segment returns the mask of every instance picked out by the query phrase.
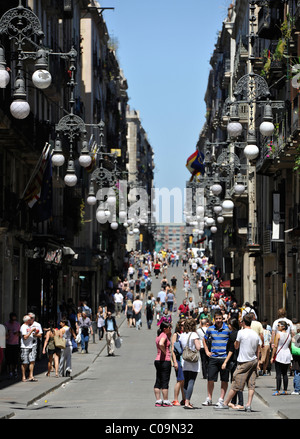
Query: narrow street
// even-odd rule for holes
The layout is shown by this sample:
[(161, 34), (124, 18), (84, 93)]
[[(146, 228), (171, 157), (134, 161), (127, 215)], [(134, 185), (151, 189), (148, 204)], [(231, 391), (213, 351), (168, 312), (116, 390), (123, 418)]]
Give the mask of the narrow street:
[[(226, 419), (273, 419), (279, 418), (272, 409), (268, 407), (255, 397), (253, 404), (253, 413), (247, 413), (230, 410), (230, 413), (220, 413), (212, 407), (201, 407), (206, 395), (206, 380), (202, 379), (201, 373), (197, 376), (192, 401), (196, 409), (191, 411), (185, 411), (182, 407), (158, 408), (154, 406), (154, 398), (153, 387), (155, 379), (154, 359), (156, 354), (155, 340), (157, 325), (153, 325), (151, 330), (147, 329), (145, 317), (143, 314), (143, 325), (141, 330), (127, 327), (127, 322), (123, 316), (117, 321), (121, 323), (120, 331), (123, 342), (122, 348), (116, 351), (116, 357), (107, 357), (107, 352), (105, 348), (97, 359), (86, 372), (25, 409), (19, 410), (15, 408), (16, 416), (12, 419), (72, 419), (80, 413), (80, 418), (115, 420), (127, 420), (131, 419), (140, 420), (146, 419), (159, 420), (173, 420)], [(183, 270), (181, 266), (168, 269), (167, 277), (176, 276), (178, 280), (177, 301), (179, 305), (183, 299), (182, 282), (182, 274)], [(169, 399), (173, 401), (173, 392), (175, 381), (175, 374), (172, 370), (170, 385)], [(159, 290), (160, 279), (153, 278), (152, 291), (155, 296)], [(220, 384), (216, 383), (213, 402), (218, 402)], [(173, 317), (174, 325), (177, 320), (177, 316), (174, 312)], [(195, 293), (195, 299), (199, 298)], [(197, 292), (194, 287), (193, 292)]]

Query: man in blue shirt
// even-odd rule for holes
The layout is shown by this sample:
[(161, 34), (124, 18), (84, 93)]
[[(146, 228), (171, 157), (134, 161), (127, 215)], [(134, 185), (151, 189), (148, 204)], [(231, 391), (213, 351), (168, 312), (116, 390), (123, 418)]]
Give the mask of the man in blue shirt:
[[(229, 370), (227, 369), (223, 370), (221, 366), (226, 358), (227, 354), (226, 348), (229, 337), (230, 331), (227, 325), (223, 321), (223, 316), (220, 311), (216, 311), (214, 317), (215, 324), (207, 328), (207, 330), (203, 340), (203, 344), (206, 354), (209, 358), (207, 377), (207, 393), (208, 395), (205, 401), (202, 405), (207, 406), (212, 405), (212, 396), (214, 388), (214, 382), (217, 382), (218, 377), (218, 373), (220, 373), (221, 385), (221, 393), (217, 406), (223, 403), (228, 386), (229, 378)], [(211, 347), (207, 345), (211, 343)]]
[(108, 356), (115, 356), (114, 351), (115, 345), (114, 340), (117, 334), (119, 336), (118, 328), (115, 319), (112, 315), (111, 311), (107, 311), (107, 317), (105, 320), (105, 326), (104, 326), (106, 334), (107, 348)]

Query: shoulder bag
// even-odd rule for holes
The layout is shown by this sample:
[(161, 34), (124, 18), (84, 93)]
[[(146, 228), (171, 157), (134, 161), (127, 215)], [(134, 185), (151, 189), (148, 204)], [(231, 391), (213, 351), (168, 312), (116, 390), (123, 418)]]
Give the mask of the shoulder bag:
[(64, 338), (58, 337), (60, 336), (55, 335), (54, 337), (54, 341), (55, 347), (61, 349), (65, 349), (66, 347), (66, 339)]
[(183, 348), (182, 358), (186, 361), (194, 363), (199, 361), (199, 354), (197, 350), (194, 350), (189, 347), (189, 341), (192, 333), (190, 333), (187, 343), (184, 349)]

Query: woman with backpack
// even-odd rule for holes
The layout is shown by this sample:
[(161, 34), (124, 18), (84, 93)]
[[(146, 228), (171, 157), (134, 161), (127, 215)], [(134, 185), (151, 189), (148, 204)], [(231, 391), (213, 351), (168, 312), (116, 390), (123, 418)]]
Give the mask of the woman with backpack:
[(146, 304), (145, 308), (145, 312), (147, 323), (148, 329), (151, 329), (151, 324), (152, 326), (154, 311), (154, 305), (151, 297), (149, 294)]

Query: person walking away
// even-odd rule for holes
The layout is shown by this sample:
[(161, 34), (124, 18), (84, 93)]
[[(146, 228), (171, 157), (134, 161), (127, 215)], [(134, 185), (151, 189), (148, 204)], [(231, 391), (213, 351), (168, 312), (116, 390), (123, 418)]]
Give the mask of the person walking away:
[(251, 413), (251, 406), (255, 390), (255, 384), (258, 365), (258, 348), (260, 339), (256, 332), (251, 329), (251, 325), (252, 319), (247, 315), (245, 315), (242, 320), (242, 325), (243, 329), (239, 330), (234, 345), (235, 349), (239, 350), (237, 361), (237, 367), (234, 373), (231, 388), (226, 398), (223, 403), (213, 407), (218, 410), (229, 409), (229, 403), (238, 391), (243, 391), (246, 381), (248, 388), (248, 399), (244, 410)]
[(271, 332), (267, 327), (267, 323), (263, 321), (262, 325), (263, 329), (263, 336), (264, 340), (263, 347), (261, 347), (261, 354), (260, 365), (261, 371), (260, 371), (263, 376), (267, 375), (266, 371), (268, 367), (270, 358), (270, 348), (271, 336)]
[(106, 318), (104, 310), (102, 306), (100, 306), (98, 307), (97, 318), (97, 326), (99, 341), (101, 341), (102, 340), (104, 336), (104, 332), (105, 318)]
[(139, 295), (137, 295), (136, 298), (133, 303), (133, 311), (135, 320), (136, 328), (137, 330), (141, 329), (142, 324), (141, 319), (141, 312), (143, 303), (142, 302), (139, 297)]
[(127, 326), (130, 327), (128, 328), (133, 327), (133, 303), (131, 299), (128, 299), (126, 302), (125, 310), (125, 314), (127, 318)]
[[(288, 323), (284, 320), (280, 320), (277, 325), (278, 332), (275, 336), (273, 350), (272, 348), (271, 363), (275, 363), (276, 379), (276, 390), (273, 394), (273, 396), (283, 395), (287, 395), (288, 381), (288, 369), (290, 365), (292, 360), (291, 349), (291, 336), (288, 330)], [(281, 385), (282, 380), (283, 382), (283, 391), (280, 393)]]
[(147, 323), (148, 330), (149, 329), (151, 329), (151, 326), (153, 322), (154, 310), (154, 305), (150, 295), (149, 294), (146, 304), (145, 308), (145, 312)]
[(107, 316), (105, 320), (105, 331), (106, 335), (107, 347), (108, 356), (115, 356), (114, 352), (115, 346), (115, 345), (114, 341), (117, 334), (119, 336), (118, 326), (117, 326), (115, 318), (112, 315), (111, 311), (107, 311)]
[(115, 309), (116, 313), (116, 317), (119, 318), (121, 314), (122, 310), (123, 302), (124, 299), (122, 294), (118, 288), (114, 296)]
[(155, 359), (154, 364), (156, 371), (156, 380), (154, 386), (154, 392), (156, 400), (155, 405), (157, 407), (172, 407), (172, 403), (168, 400), (168, 394), (169, 384), (171, 372), (171, 353), (170, 349), (171, 343), (171, 331), (172, 327), (170, 323), (162, 322), (158, 331), (157, 336), (155, 341), (157, 350), (157, 354)]
[(50, 373), (52, 368), (53, 362), (54, 360), (55, 376), (59, 378), (59, 362), (61, 353), (61, 349), (56, 347), (55, 344), (54, 337), (57, 336), (61, 336), (60, 331), (56, 328), (54, 328), (54, 322), (50, 320), (49, 324), (49, 328), (46, 334), (44, 342), (43, 351), (41, 352), (45, 355), (46, 353), (48, 357), (48, 367), (47, 371), (46, 376), (50, 377)]
[(9, 320), (5, 323), (6, 331), (6, 363), (8, 367), (9, 373), (9, 377), (11, 378), (15, 377), (16, 379), (18, 376), (18, 371), (17, 371), (19, 359), (20, 330), (21, 326), (17, 320), (17, 316), (15, 312), (11, 312), (9, 316)]
[(85, 311), (84, 312), (83, 310), (82, 315), (79, 319), (78, 324), (81, 331), (81, 353), (88, 353), (89, 334), (93, 335), (92, 323), (90, 318), (87, 315)]
[(173, 312), (173, 308), (175, 299), (175, 297), (174, 293), (172, 289), (169, 289), (166, 297), (168, 310), (172, 313)]
[[(182, 366), (184, 377), (184, 388), (185, 400), (184, 409), (192, 409), (194, 408), (190, 401), (193, 392), (194, 386), (197, 376), (200, 371), (200, 356), (198, 356), (198, 362), (191, 362), (184, 359), (182, 361)], [(183, 351), (187, 344), (190, 349), (199, 351), (201, 346), (199, 336), (196, 331), (196, 322), (193, 318), (189, 318), (184, 321), (183, 332), (179, 338)]]
[[(207, 383), (207, 398), (201, 405), (208, 406), (212, 405), (212, 398), (214, 387), (214, 382), (217, 382), (219, 372), (220, 373), (221, 385), (221, 391), (219, 400), (217, 405), (222, 404), (228, 387), (229, 377), (229, 370), (221, 367), (227, 355), (226, 350), (227, 344), (229, 337), (230, 331), (227, 325), (223, 321), (223, 314), (219, 311), (215, 311), (214, 324), (207, 328), (207, 330), (203, 340), (203, 343), (206, 355), (209, 357)], [(211, 343), (211, 350), (208, 349), (207, 343), (210, 339)]]
[[(180, 319), (177, 324), (175, 330), (174, 334), (172, 336), (171, 341), (172, 363), (175, 370), (176, 378), (176, 383), (174, 387), (174, 399), (172, 403), (175, 407), (176, 406), (184, 405), (185, 401), (184, 386), (184, 377), (182, 367), (182, 351), (181, 346), (179, 340), (180, 335), (183, 333), (183, 330), (185, 319)], [(181, 391), (182, 399), (180, 404), (178, 400), (180, 391)]]
[(61, 349), (61, 352), (59, 366), (59, 375), (63, 377), (64, 376), (70, 376), (72, 372), (72, 339), (71, 341), (72, 336), (76, 339), (76, 335), (74, 331), (68, 324), (68, 320), (63, 318), (60, 322), (60, 336), (66, 339), (66, 345), (65, 349)]
[[(236, 350), (234, 344), (236, 340), (238, 332), (240, 328), (239, 321), (233, 318), (228, 321), (228, 326), (231, 332), (229, 336), (229, 339), (227, 343), (227, 356), (225, 360), (222, 365), (222, 369), (228, 368), (230, 372), (231, 380), (232, 384), (234, 371), (236, 370), (237, 364), (237, 358), (240, 351)], [(234, 409), (243, 410), (244, 408), (243, 396), (243, 392), (239, 390), (233, 397), (231, 401), (228, 404), (228, 406)], [(238, 397), (238, 405), (236, 403)]]

